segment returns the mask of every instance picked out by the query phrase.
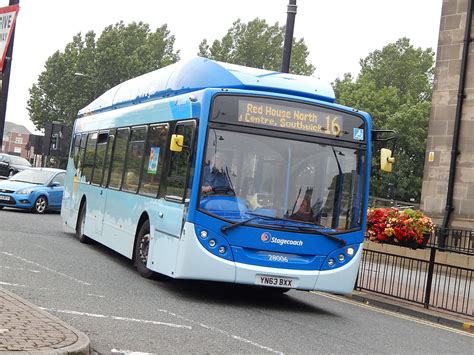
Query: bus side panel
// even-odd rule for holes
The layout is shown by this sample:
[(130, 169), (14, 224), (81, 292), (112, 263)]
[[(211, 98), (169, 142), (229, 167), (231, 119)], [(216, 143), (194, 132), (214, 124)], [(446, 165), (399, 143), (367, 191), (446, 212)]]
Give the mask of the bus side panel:
[(176, 265), (175, 278), (194, 279), (228, 282), (235, 283), (235, 263), (215, 256), (209, 253), (199, 242), (195, 233), (194, 224), (186, 222), (180, 242)]
[(67, 169), (66, 179), (65, 183), (62, 203), (61, 210), (61, 216), (63, 223), (64, 230), (67, 232), (74, 232), (76, 227), (78, 207), (76, 202), (78, 193), (77, 192), (79, 186), (79, 182), (75, 176), (75, 170), (73, 166), (73, 160), (69, 158)]
[(150, 213), (151, 226), (150, 227), (152, 238), (150, 245), (147, 267), (151, 270), (173, 277), (176, 266), (176, 261), (183, 222), (184, 204), (159, 199)]
[[(94, 239), (96, 239), (100, 237), (102, 230), (104, 210), (107, 197), (107, 189), (87, 184), (82, 184), (81, 187), (83, 194), (77, 194), (81, 196), (85, 193), (86, 199), (86, 219), (85, 234), (89, 236)], [(78, 210), (80, 201), (75, 201)]]
[(110, 189), (107, 192), (107, 196), (102, 233), (93, 238), (123, 255), (131, 259), (133, 254), (133, 250), (136, 230), (139, 219), (144, 208), (143, 197)]

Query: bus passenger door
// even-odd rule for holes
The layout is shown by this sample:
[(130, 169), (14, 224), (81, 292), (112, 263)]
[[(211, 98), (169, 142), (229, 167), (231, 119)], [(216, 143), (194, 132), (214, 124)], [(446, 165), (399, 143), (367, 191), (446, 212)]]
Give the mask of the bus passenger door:
[(156, 248), (151, 245), (150, 256), (153, 261), (153, 268), (162, 273), (172, 276), (174, 272), (175, 268), (180, 238), (185, 216), (186, 207), (189, 202), (191, 177), (193, 169), (192, 162), (194, 134), (196, 125), (195, 121), (186, 121), (177, 124), (173, 134), (179, 135), (184, 137), (181, 151), (168, 151), (169, 164), (166, 168), (165, 176), (166, 185), (164, 188), (164, 193), (160, 193), (160, 197), (158, 201), (158, 216), (154, 230), (155, 241)]
[(91, 211), (96, 222), (94, 228), (95, 235), (101, 236), (103, 228), (104, 215), (107, 198), (107, 190), (106, 188), (108, 180), (111, 154), (115, 135), (114, 133), (115, 129), (110, 131), (101, 131), (99, 134), (97, 144), (95, 159), (95, 167), (91, 182), (92, 184), (98, 186), (91, 194), (89, 198), (92, 198), (91, 205), (95, 207)]

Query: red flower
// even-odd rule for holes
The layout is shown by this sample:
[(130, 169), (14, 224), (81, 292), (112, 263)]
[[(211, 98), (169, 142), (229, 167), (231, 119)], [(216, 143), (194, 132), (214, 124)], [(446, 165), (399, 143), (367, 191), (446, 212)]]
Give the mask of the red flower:
[(415, 241), (419, 244), (423, 244), (423, 235), (427, 233), (431, 233), (433, 229), (433, 224), (430, 218), (426, 216), (420, 211), (416, 211), (409, 209), (402, 211), (392, 208), (377, 208), (375, 209), (369, 209), (367, 213), (367, 234), (370, 240), (377, 242), (381, 242), (392, 241), (399, 242), (411, 240)]

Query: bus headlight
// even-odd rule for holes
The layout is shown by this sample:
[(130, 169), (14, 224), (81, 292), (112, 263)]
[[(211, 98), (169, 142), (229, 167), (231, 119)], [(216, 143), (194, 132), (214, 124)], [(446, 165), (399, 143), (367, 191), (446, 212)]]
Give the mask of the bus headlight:
[(220, 246), (218, 250), (220, 254), (224, 254), (226, 252), (226, 248), (224, 246)]
[(336, 261), (332, 258), (331, 257), (328, 261), (328, 265), (330, 266), (334, 266), (335, 262)]
[(354, 255), (354, 248), (350, 247), (346, 250), (347, 255), (352, 256)]
[(200, 235), (202, 239), (206, 239), (208, 235), (207, 231), (204, 230), (200, 232)]
[(343, 262), (345, 258), (344, 253), (343, 255), (342, 253), (338, 255), (338, 260), (341, 262)]
[(209, 246), (211, 247), (215, 247), (216, 243), (217, 242), (213, 239), (209, 240)]

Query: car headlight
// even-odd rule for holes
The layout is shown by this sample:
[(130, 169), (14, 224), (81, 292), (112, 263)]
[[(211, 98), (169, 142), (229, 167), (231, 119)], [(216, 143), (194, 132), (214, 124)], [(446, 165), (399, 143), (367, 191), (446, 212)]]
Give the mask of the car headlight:
[(31, 189), (22, 189), (24, 190), (20, 190), (16, 192), (17, 194), (24, 195), (30, 194), (35, 190)]

